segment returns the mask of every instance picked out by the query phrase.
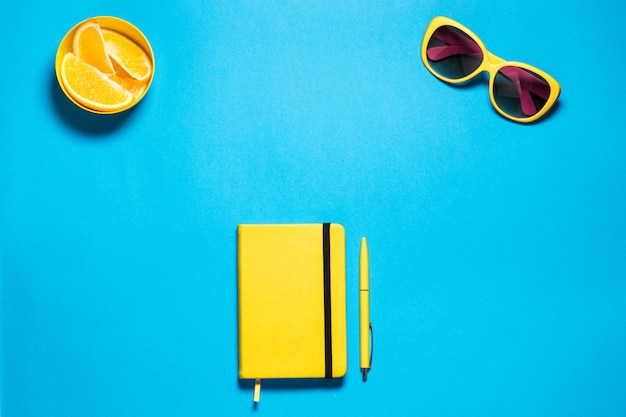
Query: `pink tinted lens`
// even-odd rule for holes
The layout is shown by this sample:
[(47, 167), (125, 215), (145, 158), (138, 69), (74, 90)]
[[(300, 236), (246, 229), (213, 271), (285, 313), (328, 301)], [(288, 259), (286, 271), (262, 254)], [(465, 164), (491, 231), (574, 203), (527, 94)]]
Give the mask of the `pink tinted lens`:
[(533, 116), (542, 110), (546, 104), (550, 96), (550, 87), (546, 80), (534, 72), (517, 67), (511, 66), (505, 66), (499, 70), (495, 77), (493, 91), (494, 98), (499, 108), (506, 113), (511, 116), (519, 118), (527, 118)]
[(450, 79), (458, 79), (463, 78), (471, 74), (479, 67), (483, 60), (483, 52), (479, 45), (470, 37), (462, 31), (451, 26), (443, 26), (435, 30), (428, 43), (426, 53), (430, 67), (440, 75)]

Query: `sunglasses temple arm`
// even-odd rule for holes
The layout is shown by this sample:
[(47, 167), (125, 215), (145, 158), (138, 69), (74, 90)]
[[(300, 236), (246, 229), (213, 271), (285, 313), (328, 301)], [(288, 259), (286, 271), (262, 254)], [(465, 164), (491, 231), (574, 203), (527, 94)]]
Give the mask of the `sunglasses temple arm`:
[(505, 71), (509, 74), (504, 75), (512, 81), (517, 91), (519, 98), (522, 112), (528, 116), (534, 115), (537, 111), (536, 106), (529, 91), (523, 83), (520, 76), (519, 70), (511, 67), (512, 71)]
[(514, 67), (504, 67), (499, 71), (505, 76), (515, 82), (515, 84), (520, 86), (517, 88), (522, 88), (531, 92), (544, 100), (548, 99), (550, 95), (550, 90), (548, 85), (543, 81), (522, 69)]
[(450, 45), (446, 46), (440, 46), (432, 47), (427, 50), (427, 57), (433, 61), (439, 61), (452, 56), (461, 55), (480, 55), (480, 50), (478, 53), (475, 49), (462, 45)]
[(459, 33), (454, 29), (446, 27), (442, 27), (435, 32), (432, 36), (447, 44), (428, 48), (427, 53), (429, 59), (437, 61), (447, 58), (451, 56), (460, 55), (464, 54), (482, 57), (483, 53), (479, 46), (471, 39)]

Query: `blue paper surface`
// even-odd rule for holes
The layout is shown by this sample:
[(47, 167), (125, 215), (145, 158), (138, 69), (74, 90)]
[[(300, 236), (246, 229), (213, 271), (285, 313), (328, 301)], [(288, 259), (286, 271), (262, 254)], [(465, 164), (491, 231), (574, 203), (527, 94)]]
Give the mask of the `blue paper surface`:
[[(25, 2), (3, 2), (0, 12), (5, 17), (0, 33), (7, 43), (0, 57), (3, 79), (0, 85), (0, 172), (1, 410), (3, 417), (58, 416), (354, 415), (511, 416), (626, 415), (626, 178), (623, 128), (625, 84), (617, 82), (626, 64), (622, 42), (626, 35), (623, 4), (613, 0), (598, 6), (567, 2), (352, 1), (340, 2), (179, 1), (158, 3), (143, 1), (72, 2), (63, 0), (34, 6)], [(346, 229), (348, 274), (348, 375), (340, 381), (267, 382), (258, 408), (252, 407), (252, 385), (237, 379), (236, 224), (326, 222), (342, 223)], [(64, 96), (53, 73), (56, 48), (67, 31), (87, 17), (110, 14), (131, 21), (149, 38), (155, 54), (156, 70), (151, 90), (135, 109), (117, 116), (96, 116), (79, 109)], [(427, 23), (436, 15), (446, 15), (470, 27), (496, 55), (533, 64), (557, 78), (563, 89), (557, 108), (542, 122), (526, 127), (501, 118), (490, 105), (486, 78), (462, 87), (451, 87), (433, 77), (421, 63), (420, 46)], [(373, 367), (365, 384), (360, 379), (358, 351), (358, 254), (361, 235), (367, 237), (370, 251), (371, 318), (376, 332)]]

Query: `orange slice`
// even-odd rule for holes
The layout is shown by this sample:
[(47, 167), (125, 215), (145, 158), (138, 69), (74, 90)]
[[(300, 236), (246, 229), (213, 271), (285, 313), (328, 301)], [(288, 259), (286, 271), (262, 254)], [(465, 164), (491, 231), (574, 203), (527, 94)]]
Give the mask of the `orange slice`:
[(63, 58), (61, 66), (61, 75), (62, 81), (69, 93), (76, 101), (84, 106), (97, 111), (111, 112), (123, 109), (130, 104), (133, 99), (133, 95), (93, 66), (89, 65), (69, 51)]
[(142, 81), (148, 80), (152, 72), (152, 63), (149, 57), (141, 47), (131, 40), (117, 32), (102, 28), (102, 32), (105, 44), (105, 49), (109, 56), (135, 80)]
[(112, 63), (105, 49), (104, 39), (98, 22), (94, 19), (90, 19), (77, 28), (73, 40), (73, 51), (76, 56), (91, 65), (95, 67), (104, 73), (110, 75), (114, 74)]
[(132, 94), (136, 98), (140, 97), (146, 89), (146, 84), (136, 80), (132, 78), (115, 75), (108, 77), (113, 81), (117, 83)]

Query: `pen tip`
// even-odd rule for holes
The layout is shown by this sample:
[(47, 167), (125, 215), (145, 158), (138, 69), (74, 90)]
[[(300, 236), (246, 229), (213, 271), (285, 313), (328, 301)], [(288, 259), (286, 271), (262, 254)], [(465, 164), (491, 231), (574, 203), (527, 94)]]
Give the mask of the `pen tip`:
[(362, 379), (364, 382), (367, 381), (367, 372), (368, 370), (364, 368), (363, 370), (362, 368)]

